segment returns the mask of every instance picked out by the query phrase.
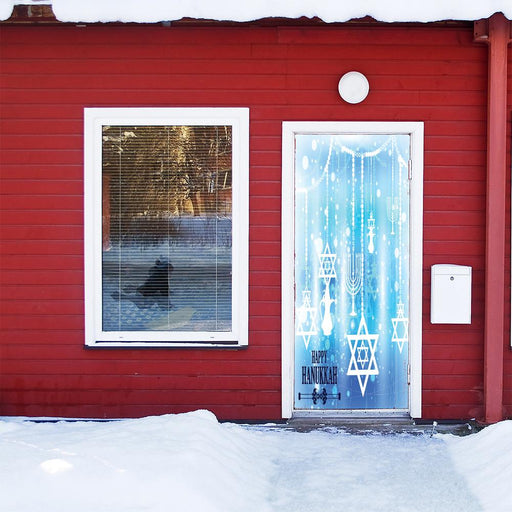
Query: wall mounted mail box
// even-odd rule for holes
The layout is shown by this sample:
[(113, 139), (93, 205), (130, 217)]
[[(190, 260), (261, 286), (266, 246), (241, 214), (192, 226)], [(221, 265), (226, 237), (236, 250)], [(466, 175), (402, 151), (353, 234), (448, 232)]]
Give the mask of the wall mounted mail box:
[(444, 264), (436, 264), (431, 267), (431, 324), (471, 324), (471, 292), (472, 270), (471, 266), (467, 266)]

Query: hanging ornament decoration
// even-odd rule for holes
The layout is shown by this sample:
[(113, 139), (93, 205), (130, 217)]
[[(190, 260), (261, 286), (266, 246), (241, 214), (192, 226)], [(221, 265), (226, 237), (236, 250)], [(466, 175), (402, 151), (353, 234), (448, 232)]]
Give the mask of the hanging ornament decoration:
[[(331, 280), (336, 279), (336, 271), (335, 266), (336, 258), (336, 254), (331, 252), (328, 240), (323, 251), (319, 256), (320, 262), (319, 278), (323, 280), (325, 286), (323, 296), (320, 303), (323, 307), (322, 322), (321, 327), (325, 336), (330, 336), (333, 328), (333, 323), (330, 309), (335, 300), (330, 298), (330, 290)], [(326, 184), (326, 206), (324, 211), (326, 219), (325, 222), (325, 231), (329, 237), (329, 166), (331, 158), (333, 145), (333, 138), (331, 137), (327, 161), (324, 169), (324, 173)]]
[(355, 163), (356, 153), (348, 148), (342, 146), (342, 151), (351, 155), (352, 163), (351, 167), (352, 185), (351, 209), (350, 242), (348, 249), (348, 256), (345, 263), (345, 278), (344, 282), (346, 291), (351, 297), (351, 309), (350, 316), (356, 316), (355, 305), (355, 297), (360, 292), (362, 285), (362, 253), (356, 253), (356, 245), (355, 236), (356, 232), (355, 207)]
[(371, 259), (368, 263), (367, 270), (365, 274), (365, 288), (367, 293), (371, 298), (374, 302), (376, 300), (379, 294), (379, 280), (378, 263)]
[(379, 275), (375, 256), (376, 250), (374, 238), (376, 237), (376, 220), (374, 214), (374, 198), (375, 190), (374, 192), (375, 177), (374, 162), (376, 155), (374, 152), (368, 152), (364, 154), (368, 158), (369, 176), (369, 205), (368, 232), (367, 234), (368, 244), (367, 248), (369, 253), (365, 284), (369, 297), (374, 301), (377, 299), (379, 287)]
[(326, 284), (332, 279), (336, 279), (336, 268), (335, 270), (336, 254), (331, 252), (327, 241), (324, 251), (320, 255), (320, 270), (319, 277), (323, 279)]
[(327, 242), (324, 252), (320, 256), (321, 265), (320, 268), (320, 273), (319, 277), (323, 278), (325, 285), (324, 294), (321, 300), (321, 304), (323, 307), (323, 318), (321, 326), (323, 332), (325, 336), (329, 336), (332, 332), (333, 326), (332, 318), (330, 308), (331, 308), (331, 304), (335, 302), (335, 299), (331, 299), (330, 294), (330, 281), (336, 278), (335, 265), (336, 255), (330, 252), (329, 245)]
[[(308, 240), (309, 237), (307, 223), (306, 224), (304, 242), (305, 243), (304, 256), (305, 261), (304, 265), (305, 277), (305, 288), (302, 292), (302, 304), (297, 311), (297, 321), (296, 335), (302, 337), (306, 350), (308, 349), (311, 336), (315, 336), (318, 332), (316, 326), (317, 308), (311, 305), (311, 292), (309, 288), (309, 283), (310, 277), (309, 273), (308, 254), (309, 247)], [(308, 218), (308, 197), (307, 190), (304, 190), (305, 198), (305, 217)]]
[(396, 223), (399, 219), (399, 203), (398, 199), (395, 195), (395, 160), (393, 157), (393, 153), (395, 149), (395, 144), (394, 137), (392, 137), (391, 150), (390, 149), (391, 159), (391, 196), (387, 198), (387, 217), (391, 224), (391, 230), (390, 234), (395, 235), (394, 227)]
[(403, 348), (404, 344), (408, 342), (408, 335), (409, 319), (405, 317), (404, 308), (404, 304), (400, 302), (397, 305), (397, 316), (391, 319), (393, 328), (392, 342), (398, 344), (399, 352), (402, 353)]
[(408, 164), (398, 152), (396, 144), (392, 144), (397, 155), (398, 167), (399, 192), (398, 197), (398, 246), (396, 255), (396, 260), (398, 279), (397, 285), (398, 293), (397, 316), (391, 319), (393, 328), (392, 338), (391, 342), (397, 344), (401, 354), (405, 343), (408, 343), (409, 335), (409, 320), (405, 315), (405, 307), (402, 298), (402, 278), (403, 252), (402, 225), (404, 221), (403, 215), (407, 215), (403, 212), (402, 191), (402, 171), (404, 168), (408, 169)]
[(373, 254), (375, 250), (374, 237), (375, 239), (375, 220), (374, 215), (373, 192), (374, 175), (373, 162), (373, 158), (370, 158), (369, 164), (370, 196), (370, 212), (368, 222), (368, 253)]
[(302, 293), (302, 304), (297, 311), (297, 329), (296, 334), (303, 337), (306, 350), (308, 348), (311, 336), (317, 335), (316, 319), (317, 313), (317, 309), (311, 306), (311, 291), (305, 289)]
[(373, 254), (375, 250), (374, 240), (375, 236), (375, 220), (373, 217), (373, 213), (371, 213), (369, 218), (368, 221), (368, 253)]
[[(360, 237), (361, 251), (359, 255), (361, 259), (360, 264), (360, 308), (361, 318), (356, 335), (345, 335), (349, 345), (351, 355), (349, 365), (347, 371), (347, 376), (357, 376), (361, 394), (364, 398), (369, 377), (378, 375), (379, 371), (376, 359), (376, 351), (379, 334), (369, 334), (365, 317), (364, 289), (365, 281), (364, 271), (365, 267), (363, 246), (364, 240), (365, 211), (364, 200), (364, 164), (365, 154), (360, 154), (361, 163), (360, 174)], [(354, 215), (353, 213), (353, 229), (355, 228)], [(355, 195), (353, 198), (353, 204), (355, 204)], [(355, 188), (355, 184), (353, 184), (353, 191)]]

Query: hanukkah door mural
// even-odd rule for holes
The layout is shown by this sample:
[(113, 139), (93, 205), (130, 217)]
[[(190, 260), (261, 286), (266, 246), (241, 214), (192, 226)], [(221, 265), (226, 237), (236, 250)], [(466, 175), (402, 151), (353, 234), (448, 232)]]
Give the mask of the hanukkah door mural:
[(296, 133), (295, 138), (295, 362), (294, 409), (408, 410), (409, 314), (409, 135), (395, 134), (360, 134)]

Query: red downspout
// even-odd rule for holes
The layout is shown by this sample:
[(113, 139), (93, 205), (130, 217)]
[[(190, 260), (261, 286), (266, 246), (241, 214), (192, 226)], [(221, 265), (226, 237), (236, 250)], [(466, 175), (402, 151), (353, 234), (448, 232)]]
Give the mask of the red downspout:
[(489, 49), (487, 139), (487, 200), (486, 223), (485, 308), (484, 346), (484, 403), (486, 423), (493, 423), (503, 419), (503, 377), (505, 318), (505, 251), (506, 207), (506, 118), (507, 96), (507, 46), (511, 39), (511, 23), (500, 12), (487, 19), (475, 22), (475, 41), (487, 42)]

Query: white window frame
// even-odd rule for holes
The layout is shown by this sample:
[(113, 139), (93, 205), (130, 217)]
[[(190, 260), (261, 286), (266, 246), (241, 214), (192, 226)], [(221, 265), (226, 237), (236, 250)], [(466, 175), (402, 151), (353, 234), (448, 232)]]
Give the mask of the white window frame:
[[(85, 316), (85, 345), (92, 347), (241, 347), (248, 345), (248, 193), (249, 171), (249, 109), (245, 108), (84, 108), (84, 194)], [(102, 132), (103, 125), (152, 125), (189, 125), (193, 126), (232, 125), (232, 329), (228, 332), (193, 331), (103, 331), (102, 325)]]
[[(295, 245), (294, 241), (295, 227), (295, 148), (294, 143), (296, 134), (336, 133), (351, 134), (406, 134), (411, 136), (411, 151), (410, 156), (412, 163), (410, 182), (410, 220), (409, 233), (410, 247), (409, 318), (410, 322), (409, 345), (410, 384), (409, 389), (409, 415), (414, 418), (422, 418), (422, 276), (423, 254), (423, 157), (424, 127), (423, 122), (321, 122), (283, 122), (282, 133), (282, 418), (289, 418), (300, 413), (294, 409), (295, 327), (294, 309), (295, 303)], [(314, 411), (314, 415), (326, 415), (347, 416), (354, 415), (349, 411)], [(391, 410), (379, 411), (383, 415), (391, 415)], [(371, 415), (380, 413), (372, 410)], [(364, 416), (366, 412), (356, 413)]]

